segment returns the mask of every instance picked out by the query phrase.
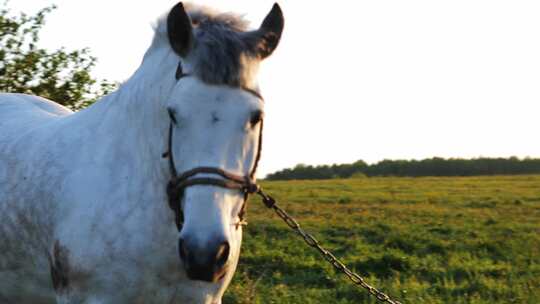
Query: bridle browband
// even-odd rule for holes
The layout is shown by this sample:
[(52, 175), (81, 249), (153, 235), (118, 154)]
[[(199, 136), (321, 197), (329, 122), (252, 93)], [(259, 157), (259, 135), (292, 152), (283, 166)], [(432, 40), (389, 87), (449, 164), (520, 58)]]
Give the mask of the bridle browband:
[[(213, 167), (197, 167), (184, 172), (179, 175), (176, 169), (172, 147), (172, 139), (174, 126), (172, 120), (169, 126), (168, 143), (168, 150), (163, 155), (164, 158), (168, 158), (171, 178), (167, 186), (167, 192), (169, 207), (175, 212), (175, 222), (179, 231), (181, 230), (183, 223), (182, 199), (186, 188), (197, 185), (215, 186), (228, 189), (241, 191), (244, 195), (244, 202), (239, 215), (240, 221), (237, 226), (245, 224), (244, 217), (247, 200), (249, 195), (259, 192), (260, 188), (256, 183), (254, 178), (261, 155), (262, 147), (262, 143), (263, 121), (261, 119), (260, 124), (257, 152), (254, 165), (248, 176), (243, 176), (228, 172), (224, 169)], [(254, 95), (263, 101), (264, 100), (260, 94), (254, 90), (243, 88), (242, 89)], [(210, 177), (194, 177), (198, 174), (211, 174), (220, 176), (222, 178)]]

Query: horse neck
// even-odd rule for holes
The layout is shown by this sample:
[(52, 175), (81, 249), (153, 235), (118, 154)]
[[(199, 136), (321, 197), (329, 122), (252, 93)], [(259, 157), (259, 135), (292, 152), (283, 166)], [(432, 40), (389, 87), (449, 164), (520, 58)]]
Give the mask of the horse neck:
[[(146, 56), (142, 64), (132, 77), (122, 85), (118, 90), (99, 101), (88, 109), (80, 112), (85, 121), (89, 121), (91, 127), (98, 128), (97, 138), (101, 138), (111, 146), (119, 146), (111, 148), (110, 158), (116, 159), (120, 158), (136, 167), (152, 171), (140, 173), (167, 178), (169, 168), (164, 168), (164, 162), (160, 158), (166, 147), (169, 122), (166, 115), (165, 104), (168, 97), (175, 84), (174, 72), (176, 59), (174, 54), (168, 54), (155, 61), (156, 56)], [(172, 71), (163, 71), (168, 68)]]

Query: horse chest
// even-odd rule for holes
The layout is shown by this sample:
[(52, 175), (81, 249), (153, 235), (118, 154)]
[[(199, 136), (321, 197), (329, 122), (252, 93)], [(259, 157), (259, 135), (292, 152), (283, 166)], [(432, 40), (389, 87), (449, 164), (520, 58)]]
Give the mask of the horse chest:
[[(65, 274), (59, 273), (59, 287), (70, 289), (90, 289), (97, 290), (105, 297), (115, 296), (115, 302), (132, 303), (161, 303), (167, 302), (178, 287), (178, 283), (184, 280), (175, 243), (170, 240), (175, 240), (175, 231), (152, 226), (152, 219), (141, 220), (145, 217), (153, 217), (150, 215), (136, 212), (130, 215), (131, 219), (120, 220), (115, 223), (107, 221), (89, 221), (83, 224), (79, 231), (63, 231), (53, 250), (58, 259), (54, 260), (56, 268), (62, 270), (67, 270)], [(66, 227), (74, 227), (70, 224), (66, 223)], [(154, 294), (153, 298), (147, 297)]]

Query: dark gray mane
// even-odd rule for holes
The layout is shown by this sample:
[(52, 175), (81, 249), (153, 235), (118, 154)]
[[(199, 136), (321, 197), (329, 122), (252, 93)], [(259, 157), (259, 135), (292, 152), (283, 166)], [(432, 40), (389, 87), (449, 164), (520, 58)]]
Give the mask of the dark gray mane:
[(238, 87), (242, 86), (249, 87), (253, 71), (257, 69), (258, 61), (248, 45), (248, 22), (238, 15), (230, 13), (220, 13), (205, 7), (190, 5), (186, 5), (186, 11), (191, 18), (194, 30), (194, 48), (188, 55), (186, 59), (189, 63), (192, 69), (191, 73), (194, 74), (204, 82), (212, 84), (223, 84)]
[(258, 29), (248, 31), (248, 22), (238, 15), (230, 13), (220, 13), (206, 7), (178, 2), (165, 17), (159, 20), (152, 46), (146, 55), (154, 54), (154, 50), (162, 50), (165, 44), (181, 57), (187, 68), (185, 72), (195, 76), (207, 83), (217, 84), (256, 89), (255, 76), (260, 62), (272, 54), (278, 45), (284, 28), (284, 17), (281, 9), (276, 2)]

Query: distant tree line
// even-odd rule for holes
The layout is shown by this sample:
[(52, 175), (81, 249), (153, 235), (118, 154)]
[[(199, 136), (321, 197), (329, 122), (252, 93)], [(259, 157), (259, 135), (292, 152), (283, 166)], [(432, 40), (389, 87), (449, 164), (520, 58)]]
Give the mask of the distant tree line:
[(540, 174), (540, 159), (532, 158), (520, 159), (516, 157), (506, 158), (485, 158), (465, 159), (453, 158), (447, 159), (435, 157), (435, 158), (420, 160), (384, 160), (369, 166), (365, 161), (360, 160), (351, 164), (340, 164), (313, 166), (300, 164), (291, 169), (286, 169), (270, 174), (265, 178), (269, 180), (315, 179), (349, 178), (357, 176), (406, 176), (410, 177), (431, 176), (464, 176), (499, 175)]

